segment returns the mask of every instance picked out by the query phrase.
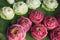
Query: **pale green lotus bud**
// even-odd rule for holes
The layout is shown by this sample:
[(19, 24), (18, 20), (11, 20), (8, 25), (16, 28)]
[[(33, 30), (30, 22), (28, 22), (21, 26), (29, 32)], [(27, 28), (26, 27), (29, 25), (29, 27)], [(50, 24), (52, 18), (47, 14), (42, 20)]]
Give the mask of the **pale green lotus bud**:
[(39, 0), (26, 0), (26, 2), (28, 6), (30, 9), (34, 9), (38, 8), (41, 4), (41, 1)]
[(2, 33), (0, 31), (0, 40), (6, 40), (6, 36)]
[(43, 8), (48, 11), (53, 11), (58, 7), (58, 3), (57, 0), (43, 0), (42, 8)]
[(12, 8), (8, 7), (3, 7), (2, 9), (1, 18), (5, 19), (6, 20), (10, 20), (14, 18), (14, 13)]
[(15, 3), (15, 0), (7, 0), (8, 3), (11, 4)]
[(14, 3), (13, 7), (15, 14), (19, 15), (23, 15), (27, 13), (28, 11), (28, 7), (24, 2), (20, 1), (21, 2)]

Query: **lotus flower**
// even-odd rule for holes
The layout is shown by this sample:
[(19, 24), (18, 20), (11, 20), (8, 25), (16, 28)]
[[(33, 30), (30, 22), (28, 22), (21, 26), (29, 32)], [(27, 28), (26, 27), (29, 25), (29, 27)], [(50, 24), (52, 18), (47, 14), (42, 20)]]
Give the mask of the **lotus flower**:
[(43, 12), (37, 10), (33, 10), (28, 14), (30, 14), (29, 17), (32, 22), (36, 24), (41, 23), (39, 22), (43, 22), (42, 21), (44, 17), (44, 16)]
[(30, 28), (32, 24), (32, 23), (29, 18), (23, 17), (23, 16), (17, 20), (17, 22), (18, 24), (23, 26), (25, 31), (27, 32)]
[(58, 7), (58, 3), (57, 0), (43, 0), (42, 7), (43, 8), (48, 11), (56, 11), (54, 10)]
[(53, 40), (60, 40), (60, 26), (56, 28), (50, 32), (50, 39)]
[(56, 16), (57, 21), (58, 21), (60, 27), (60, 14), (59, 12)]
[(0, 33), (0, 40), (6, 40), (6, 38), (4, 34), (2, 33)]
[(55, 17), (50, 16), (46, 16), (43, 23), (44, 23), (44, 24), (48, 30), (51, 30), (57, 27), (58, 25), (58, 23)]
[(17, 24), (13, 24), (12, 26), (8, 28), (7, 33), (8, 40), (24, 40), (26, 35), (26, 32), (24, 31), (22, 26)]
[(26, 2), (28, 6), (30, 9), (34, 9), (38, 8), (41, 4), (41, 1), (39, 0), (27, 0)]
[(12, 8), (8, 7), (3, 7), (2, 10), (1, 15), (0, 13), (1, 17), (2, 18), (6, 20), (10, 20), (14, 18), (14, 13)]
[(13, 6), (14, 11), (16, 15), (23, 15), (27, 13), (28, 11), (28, 7), (24, 2), (20, 1), (21, 2), (14, 3)]
[(7, 0), (8, 3), (11, 4), (15, 3), (15, 0)]
[(40, 40), (41, 40), (46, 37), (48, 33), (46, 27), (42, 24), (38, 24), (34, 25), (31, 29), (31, 34), (35, 39)]

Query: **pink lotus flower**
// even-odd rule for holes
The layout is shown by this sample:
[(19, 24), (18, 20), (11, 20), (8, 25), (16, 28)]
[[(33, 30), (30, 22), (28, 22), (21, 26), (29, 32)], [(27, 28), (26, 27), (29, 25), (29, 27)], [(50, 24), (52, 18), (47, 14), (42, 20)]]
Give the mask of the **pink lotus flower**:
[(60, 27), (60, 14), (59, 12), (56, 16), (57, 21), (58, 21)]
[(50, 32), (50, 39), (53, 40), (60, 40), (60, 25), (59, 27), (55, 29)]
[(58, 23), (55, 17), (50, 16), (46, 16), (48, 17), (45, 17), (44, 22), (43, 22), (47, 29), (50, 30), (51, 30), (57, 27), (58, 25)]
[(12, 25), (12, 26), (8, 28), (7, 33), (8, 40), (24, 40), (25, 36), (26, 36), (26, 32), (24, 31), (22, 26), (17, 24), (16, 24)]
[(26, 40), (26, 39), (27, 38), (23, 39)]
[(31, 34), (35, 39), (40, 40), (46, 37), (48, 33), (46, 27), (42, 24), (38, 24), (34, 25), (31, 29)]
[(27, 32), (30, 28), (32, 24), (32, 23), (29, 18), (23, 17), (23, 16), (17, 20), (17, 23), (23, 26), (24, 30)]
[(29, 14), (30, 14), (29, 17), (33, 23), (37, 24), (41, 22), (43, 20), (44, 16), (44, 14), (40, 11), (36, 10), (32, 10)]

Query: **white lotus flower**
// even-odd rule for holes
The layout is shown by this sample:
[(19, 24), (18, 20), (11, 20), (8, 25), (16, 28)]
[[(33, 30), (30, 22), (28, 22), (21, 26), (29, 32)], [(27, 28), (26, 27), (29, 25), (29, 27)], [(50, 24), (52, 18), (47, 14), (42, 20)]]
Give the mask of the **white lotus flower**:
[(13, 19), (14, 15), (13, 9), (9, 7), (3, 7), (2, 9), (1, 18), (6, 19), (4, 20), (9, 20)]
[(26, 0), (26, 2), (29, 8), (31, 9), (35, 9), (39, 7), (41, 3), (41, 1), (39, 0)]
[(20, 1), (21, 2), (14, 3), (13, 7), (14, 11), (17, 15), (23, 15), (27, 13), (28, 11), (28, 7), (24, 2)]
[(15, 3), (15, 0), (7, 0), (8, 3), (11, 4)]
[[(57, 0), (43, 0), (43, 3), (42, 6), (43, 8), (45, 8), (47, 11), (54, 11), (58, 7), (58, 3)], [(49, 9), (49, 10), (48, 9)], [(51, 9), (51, 10), (50, 9)]]

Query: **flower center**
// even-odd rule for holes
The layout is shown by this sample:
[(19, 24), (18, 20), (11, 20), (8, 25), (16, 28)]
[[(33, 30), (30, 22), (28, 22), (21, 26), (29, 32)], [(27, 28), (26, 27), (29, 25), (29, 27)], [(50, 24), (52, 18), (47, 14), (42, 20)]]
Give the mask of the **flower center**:
[(58, 32), (55, 32), (55, 36), (60, 36), (60, 31), (56, 31)]
[(36, 29), (37, 31), (41, 31), (41, 30), (38, 26)]
[(11, 33), (16, 34), (17, 34), (18, 30), (17, 29), (13, 29)]
[(51, 3), (53, 3), (53, 0), (50, 0)]
[(22, 4), (23, 3), (18, 4), (21, 6)]
[(21, 23), (26, 24), (28, 21), (26, 19), (21, 21), (23, 22)]
[(51, 18), (47, 21), (50, 21), (52, 23), (56, 20), (53, 18)]

